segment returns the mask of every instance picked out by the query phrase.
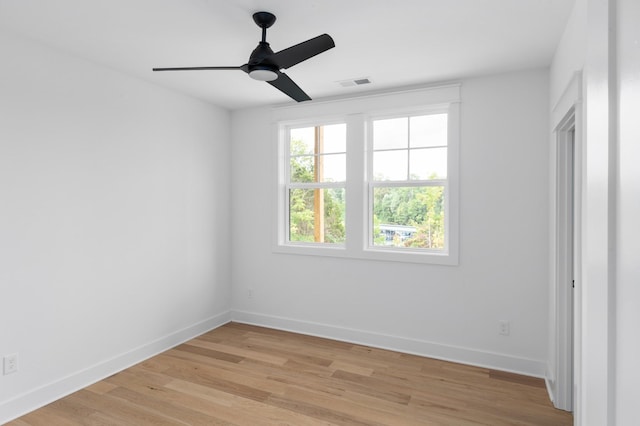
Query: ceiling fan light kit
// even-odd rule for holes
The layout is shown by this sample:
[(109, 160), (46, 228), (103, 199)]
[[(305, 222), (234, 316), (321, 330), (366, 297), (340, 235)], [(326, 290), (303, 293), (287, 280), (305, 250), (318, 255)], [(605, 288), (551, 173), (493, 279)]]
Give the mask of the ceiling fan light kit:
[(262, 30), (262, 38), (258, 45), (251, 54), (247, 63), (240, 66), (183, 67), (161, 68), (153, 68), (153, 71), (223, 70), (241, 70), (247, 73), (253, 79), (266, 82), (298, 102), (312, 100), (297, 84), (281, 71), (308, 59), (334, 47), (335, 43), (329, 35), (324, 34), (275, 53), (266, 41), (266, 30), (273, 25), (276, 19), (275, 15), (265, 11), (253, 13), (253, 20)]
[(254, 79), (260, 81), (267, 81), (267, 82), (275, 80), (278, 78), (278, 74), (276, 72), (269, 69), (255, 69), (249, 72), (249, 76)]

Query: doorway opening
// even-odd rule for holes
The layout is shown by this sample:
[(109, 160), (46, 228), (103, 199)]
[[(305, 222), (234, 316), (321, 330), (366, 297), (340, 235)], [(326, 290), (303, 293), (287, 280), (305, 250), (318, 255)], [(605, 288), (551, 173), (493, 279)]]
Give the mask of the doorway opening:
[(572, 108), (556, 129), (556, 230), (555, 271), (556, 367), (557, 379), (555, 392), (554, 405), (558, 408), (569, 411), (574, 411), (575, 391), (575, 376), (576, 320), (576, 288), (579, 284), (580, 264), (580, 193), (579, 188), (580, 176), (578, 172), (580, 167), (576, 137), (576, 121), (575, 110)]

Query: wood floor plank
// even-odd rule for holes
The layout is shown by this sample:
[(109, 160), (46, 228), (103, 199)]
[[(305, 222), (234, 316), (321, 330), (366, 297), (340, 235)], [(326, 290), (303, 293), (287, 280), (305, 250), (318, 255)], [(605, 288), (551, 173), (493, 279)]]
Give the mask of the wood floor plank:
[[(167, 388), (175, 390), (192, 397), (197, 400), (207, 401), (209, 407), (213, 407), (214, 415), (219, 418), (226, 419), (230, 421), (242, 418), (242, 424), (288, 424), (304, 426), (307, 425), (318, 425), (317, 421), (308, 417), (292, 411), (282, 409), (278, 407), (233, 395), (204, 386), (180, 380), (175, 380), (166, 386)], [(330, 425), (333, 423), (324, 423)]]
[(204, 348), (200, 346), (191, 344), (184, 344), (175, 348), (175, 350), (189, 352), (196, 354), (202, 355), (210, 358), (219, 359), (227, 362), (238, 363), (242, 361), (244, 357), (239, 356), (225, 352)]
[(86, 389), (89, 391), (99, 394), (104, 394), (115, 388), (116, 386), (109, 383), (105, 380), (103, 380), (87, 387)]
[(543, 379), (539, 378), (529, 377), (507, 372), (505, 372), (494, 370), (490, 370), (489, 375), (490, 378), (495, 379), (508, 381), (516, 383), (525, 384), (531, 386), (536, 386), (541, 388), (545, 388), (545, 383)]
[(340, 380), (349, 390), (374, 397), (384, 401), (392, 402), (403, 405), (407, 405), (411, 399), (411, 395), (405, 392), (400, 392), (398, 387), (394, 387), (384, 386), (381, 382), (366, 376), (356, 374), (339, 370), (332, 375), (332, 378)]
[(375, 369), (369, 366), (358, 365), (357, 360), (351, 360), (351, 362), (342, 360), (337, 360), (333, 362), (327, 367), (335, 371), (339, 370), (343, 371), (364, 376), (370, 376), (374, 373)]
[(75, 404), (106, 413), (115, 418), (120, 424), (142, 424), (165, 425), (176, 425), (175, 421), (145, 407), (133, 403), (129, 401), (125, 401), (111, 397), (107, 394), (103, 395), (98, 395), (86, 390), (81, 390), (64, 398)]
[(296, 397), (278, 396), (273, 396), (268, 399), (268, 404), (301, 414), (307, 417), (340, 425), (371, 426), (380, 425), (380, 423), (371, 423), (357, 418), (346, 413), (341, 412), (333, 408), (312, 403), (307, 402)]
[(553, 408), (541, 379), (353, 344), (243, 324), (230, 323), (189, 341), (9, 423), (10, 426), (205, 425), (395, 425), (470, 426), (484, 425), (563, 426), (572, 424), (572, 414)]
[(353, 398), (352, 396), (357, 395), (361, 396), (365, 395), (346, 390), (341, 393), (340, 398), (336, 398), (334, 394), (329, 394), (324, 392), (314, 391), (299, 387), (291, 387), (283, 397), (296, 401), (304, 403), (307, 407), (311, 406), (315, 408), (317, 416), (320, 411), (318, 407), (331, 407), (331, 411), (354, 423), (394, 425), (407, 423), (407, 419), (403, 414), (403, 407), (398, 407), (397, 403), (392, 401), (382, 400), (372, 396), (366, 400), (362, 398)]
[(250, 349), (239, 348), (228, 344), (211, 342), (203, 339), (195, 339), (189, 342), (192, 345), (221, 352), (223, 352), (241, 357), (245, 359), (252, 359), (277, 365), (282, 365), (287, 362), (288, 358), (266, 354)]
[(180, 399), (175, 395), (168, 395), (166, 390), (162, 389), (145, 387), (131, 388), (119, 387), (109, 392), (109, 396), (123, 400), (140, 407), (144, 407), (150, 411), (164, 416), (176, 424), (197, 425), (207, 425), (211, 423), (211, 416), (185, 407), (180, 403)]
[(80, 424), (77, 419), (84, 418), (96, 412), (88, 408), (75, 406), (67, 402), (64, 404), (56, 404), (56, 406), (50, 405), (28, 414), (19, 419), (18, 422), (11, 422), (11, 426), (21, 426), (25, 424), (32, 426), (49, 426), (53, 424), (63, 426), (77, 426)]

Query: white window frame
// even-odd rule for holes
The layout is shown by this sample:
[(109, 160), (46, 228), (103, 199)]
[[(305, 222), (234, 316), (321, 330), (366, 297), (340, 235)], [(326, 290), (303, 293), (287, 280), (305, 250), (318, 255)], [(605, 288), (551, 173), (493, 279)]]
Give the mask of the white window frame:
[[(374, 151), (373, 146), (373, 121), (380, 120), (438, 114), (447, 114), (449, 124), (450, 116), (449, 107), (430, 106), (432, 107), (416, 110), (412, 109), (396, 111), (392, 114), (376, 115), (367, 116), (367, 149), (366, 161), (367, 171), (366, 175), (367, 185), (367, 225), (366, 244), (364, 250), (370, 253), (385, 253), (385, 256), (394, 256), (398, 253), (405, 255), (407, 254), (439, 256), (447, 256), (449, 252), (450, 222), (449, 170), (447, 168), (447, 178), (443, 179), (390, 181), (375, 181), (372, 168)], [(442, 186), (444, 190), (445, 236), (444, 249), (433, 249), (384, 246), (373, 246), (373, 240), (375, 236), (372, 234), (373, 226), (373, 194), (374, 188), (387, 187), (425, 187), (427, 186)], [(450, 166), (449, 156), (450, 148), (448, 134), (447, 139), (447, 166)], [(408, 144), (406, 149), (411, 149)]]
[[(391, 93), (371, 95), (342, 100), (321, 102), (316, 101), (292, 106), (277, 107), (272, 110), (272, 117), (277, 149), (276, 219), (278, 225), (275, 230), (273, 249), (275, 253), (322, 256), (446, 265), (457, 265), (459, 261), (459, 200), (460, 84), (450, 85)], [(445, 187), (445, 250), (438, 250), (403, 248), (390, 248), (372, 245), (371, 227), (372, 213), (370, 197), (371, 188), (368, 169), (371, 162), (370, 122), (381, 117), (439, 113), (448, 113), (447, 176)], [(286, 136), (289, 128), (335, 124), (339, 122), (347, 123), (347, 174), (345, 188), (345, 220), (346, 244), (288, 242), (288, 204), (287, 187), (289, 168)], [(424, 186), (424, 181), (416, 181), (416, 186)], [(436, 180), (432, 185), (439, 185), (444, 180)]]

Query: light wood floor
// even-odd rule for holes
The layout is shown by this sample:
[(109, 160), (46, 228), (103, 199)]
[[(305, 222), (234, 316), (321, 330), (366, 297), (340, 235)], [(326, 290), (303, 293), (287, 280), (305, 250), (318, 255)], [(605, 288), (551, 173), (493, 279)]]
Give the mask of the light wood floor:
[(230, 323), (11, 422), (10, 426), (93, 425), (262, 425), (278, 424), (301, 425), (551, 425), (572, 425), (572, 414), (554, 409), (549, 400), (542, 380), (357, 345), (234, 323)]

